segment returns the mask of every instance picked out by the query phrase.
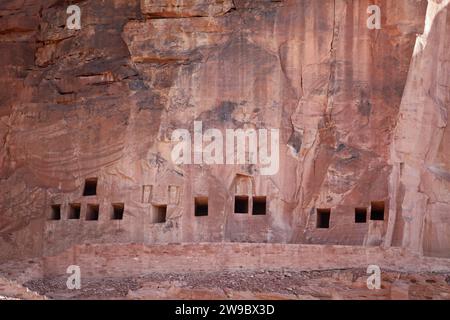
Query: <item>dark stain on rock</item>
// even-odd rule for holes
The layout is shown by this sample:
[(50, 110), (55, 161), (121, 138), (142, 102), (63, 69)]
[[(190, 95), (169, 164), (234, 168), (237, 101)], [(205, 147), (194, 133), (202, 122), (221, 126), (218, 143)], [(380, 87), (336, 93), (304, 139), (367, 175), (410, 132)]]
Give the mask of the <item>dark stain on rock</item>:
[(358, 105), (358, 112), (362, 115), (367, 117), (370, 116), (372, 106), (367, 95), (364, 91), (361, 91), (360, 93), (360, 97)]
[(218, 119), (223, 122), (227, 122), (232, 120), (232, 114), (237, 106), (237, 103), (232, 102), (228, 101), (224, 101), (222, 102), (221, 102), (217, 110), (218, 114)]
[(257, 173), (258, 171), (258, 170), (254, 164), (248, 164), (245, 169), (246, 171), (249, 175), (253, 175)]
[(340, 144), (339, 145), (336, 150), (336, 152), (340, 152), (344, 150), (346, 147), (346, 145), (342, 143)]
[(288, 145), (292, 147), (296, 152), (297, 153), (299, 153), (300, 150), (302, 145), (302, 136), (300, 132), (294, 131), (291, 135), (288, 141)]
[(141, 90), (142, 94), (136, 96), (140, 99), (137, 103), (137, 105), (139, 109), (139, 111), (144, 110), (158, 110), (160, 111), (164, 109), (164, 105), (163, 100), (160, 94), (154, 92), (148, 93), (148, 91), (142, 91)]
[(132, 81), (128, 82), (129, 89), (133, 91), (146, 90), (150, 89), (149, 88), (144, 82), (145, 81), (139, 80), (130, 80)]

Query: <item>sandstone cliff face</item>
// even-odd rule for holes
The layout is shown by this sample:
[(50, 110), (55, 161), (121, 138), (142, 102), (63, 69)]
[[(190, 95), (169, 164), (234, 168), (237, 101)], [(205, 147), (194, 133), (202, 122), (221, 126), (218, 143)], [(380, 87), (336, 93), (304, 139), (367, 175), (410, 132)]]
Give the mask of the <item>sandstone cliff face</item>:
[(392, 244), (402, 245), (425, 254), (446, 257), (450, 257), (450, 223), (449, 219), (450, 205), (450, 132), (448, 127), (449, 97), (449, 40), (447, 35), (450, 30), (449, 1), (430, 1), (427, 12), (425, 30), (417, 40), (395, 132), (391, 148), (391, 158), (393, 166), (391, 181), (393, 201), (390, 210), (396, 218), (392, 220)]
[[(0, 4), (0, 50), (2, 55), (0, 85), (0, 258), (52, 254), (75, 244), (123, 242), (154, 243), (191, 242), (265, 242), (403, 246), (432, 255), (449, 256), (448, 219), (448, 135), (446, 128), (448, 102), (447, 41), (442, 40), (447, 31), (446, 2), (407, 0), (377, 0), (382, 12), (382, 30), (370, 30), (366, 27), (368, 0), (331, 0), (253, 1), (247, 0), (125, 1), (81, 1), (82, 27), (80, 31), (65, 28), (67, 1), (15, 0)], [(280, 129), (280, 170), (273, 176), (261, 175), (261, 165), (175, 165), (171, 158), (173, 130), (188, 129), (193, 135), (194, 121), (201, 121), (204, 129)], [(82, 196), (86, 178), (97, 178), (96, 196)], [(236, 195), (248, 200), (250, 214), (235, 214)], [(317, 229), (318, 214), (331, 209), (329, 229)], [(208, 203), (208, 216), (195, 216), (195, 197)], [(251, 215), (252, 209), (261, 198), (267, 205), (266, 215)], [(123, 220), (112, 220), (114, 204), (124, 204)], [(355, 224), (355, 208), (366, 212), (368, 222)], [(369, 212), (385, 208), (383, 219), (371, 221)], [(98, 206), (98, 221), (87, 221), (92, 205)], [(60, 211), (61, 220), (49, 221), (53, 207)], [(80, 207), (80, 219), (68, 219), (69, 213)], [(426, 16), (427, 28), (416, 44), (416, 35), (423, 33)], [(439, 14), (433, 14), (435, 6), (440, 6)]]

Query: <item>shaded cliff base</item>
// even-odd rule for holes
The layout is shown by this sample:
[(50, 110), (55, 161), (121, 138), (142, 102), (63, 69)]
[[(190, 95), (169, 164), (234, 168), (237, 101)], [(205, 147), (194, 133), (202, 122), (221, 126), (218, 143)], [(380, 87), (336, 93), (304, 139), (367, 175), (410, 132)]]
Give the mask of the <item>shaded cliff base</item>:
[[(0, 265), (0, 276), (21, 285), (32, 292), (28, 295), (20, 295), (0, 283), (0, 296), (9, 298), (92, 299), (280, 299), (450, 299), (450, 259), (428, 258), (417, 255), (403, 249), (393, 248), (388, 249), (342, 246), (222, 243), (218, 244), (129, 245), (78, 245), (57, 255), (36, 259), (12, 261)], [(81, 270), (82, 290), (68, 290), (66, 286), (68, 276), (66, 272), (68, 265), (79, 265)], [(367, 266), (377, 264), (381, 269), (381, 290), (371, 290), (367, 289)]]

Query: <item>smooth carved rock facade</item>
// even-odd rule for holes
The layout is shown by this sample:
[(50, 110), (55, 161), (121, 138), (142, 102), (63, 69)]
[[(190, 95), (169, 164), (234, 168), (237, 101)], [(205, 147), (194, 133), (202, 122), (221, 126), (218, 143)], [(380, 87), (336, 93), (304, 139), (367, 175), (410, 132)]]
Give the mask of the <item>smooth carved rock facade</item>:
[[(288, 0), (284, 1), (216, 0), (163, 1), (139, 0), (81, 1), (82, 30), (67, 30), (66, 1), (15, 0), (0, 3), (0, 257), (4, 259), (52, 254), (83, 243), (122, 243), (257, 242), (402, 247), (424, 255), (450, 257), (450, 132), (447, 125), (449, 105), (449, 2), (433, 0), (376, 0), (382, 11), (382, 30), (369, 30), (366, 25), (370, 0)], [(204, 129), (280, 129), (280, 171), (274, 176), (261, 176), (259, 165), (175, 165), (171, 159), (172, 131), (181, 128), (192, 130), (194, 121), (202, 121)]]

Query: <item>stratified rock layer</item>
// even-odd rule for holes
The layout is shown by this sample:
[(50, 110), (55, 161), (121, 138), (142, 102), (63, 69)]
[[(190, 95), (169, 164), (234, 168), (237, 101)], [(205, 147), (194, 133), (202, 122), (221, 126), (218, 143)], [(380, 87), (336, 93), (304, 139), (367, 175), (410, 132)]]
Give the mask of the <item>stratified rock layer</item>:
[[(449, 257), (449, 178), (447, 116), (448, 106), (448, 81), (447, 1), (377, 0), (382, 12), (382, 30), (367, 29), (369, 0), (305, 0), (287, 1), (251, 0), (127, 1), (81, 1), (82, 30), (66, 29), (67, 5), (64, 1), (16, 0), (0, 4), (0, 191), (0, 258), (49, 255), (80, 243), (251, 242), (403, 246), (420, 253)], [(280, 129), (280, 169), (274, 176), (261, 175), (261, 165), (175, 165), (171, 158), (173, 130), (188, 129), (193, 135), (194, 121), (201, 121), (204, 129)], [(235, 214), (235, 196), (249, 197), (249, 210), (265, 197), (267, 208), (266, 215)], [(208, 216), (195, 216), (195, 197), (208, 198)], [(85, 178), (98, 178), (96, 196), (83, 196)], [(331, 211), (328, 229), (318, 228), (318, 213)], [(125, 205), (123, 220), (113, 220), (113, 204)], [(355, 208), (366, 212), (366, 223), (355, 223)], [(60, 206), (61, 220), (49, 221), (53, 207)], [(99, 206), (99, 220), (90, 221), (92, 205)], [(371, 212), (385, 208), (380, 220), (371, 219)], [(74, 211), (79, 206), (81, 219), (68, 219)]]

